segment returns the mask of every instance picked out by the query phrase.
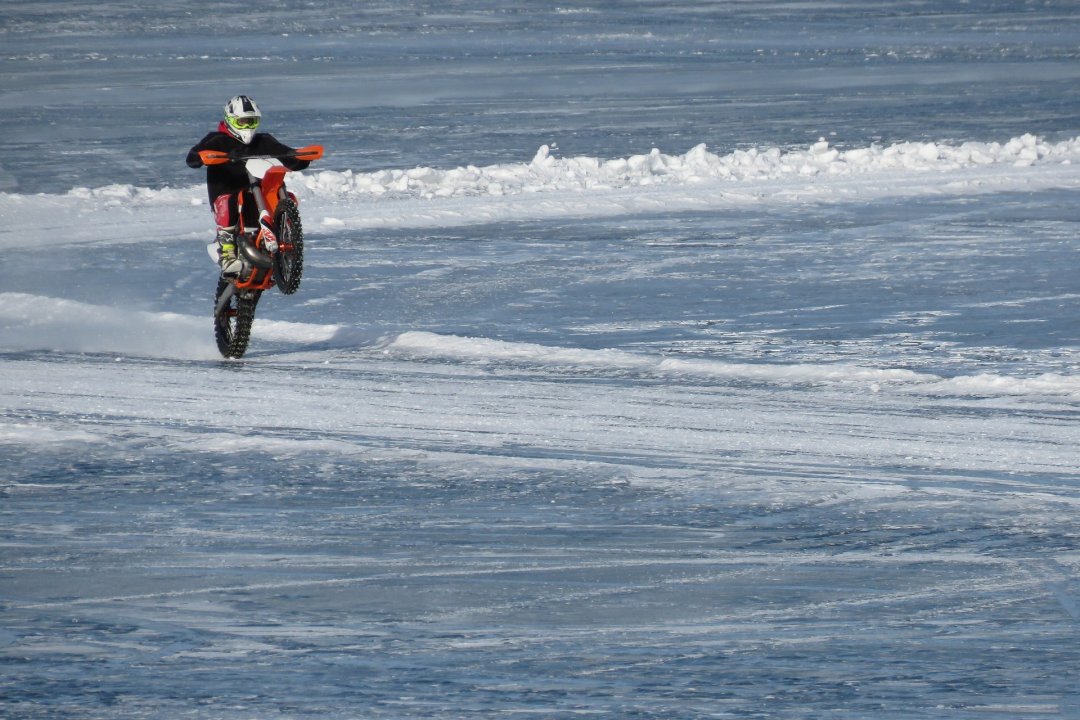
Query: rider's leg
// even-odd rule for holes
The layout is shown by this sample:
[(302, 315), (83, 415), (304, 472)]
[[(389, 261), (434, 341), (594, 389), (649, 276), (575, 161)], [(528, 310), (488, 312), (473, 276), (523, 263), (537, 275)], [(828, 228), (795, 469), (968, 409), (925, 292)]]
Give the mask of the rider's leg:
[(238, 213), (236, 199), (234, 194), (229, 193), (218, 196), (213, 203), (213, 209), (217, 226), (217, 233), (216, 237), (218, 245), (219, 259), (222, 275), (235, 275), (239, 273), (243, 265), (237, 257), (235, 235), (238, 225)]

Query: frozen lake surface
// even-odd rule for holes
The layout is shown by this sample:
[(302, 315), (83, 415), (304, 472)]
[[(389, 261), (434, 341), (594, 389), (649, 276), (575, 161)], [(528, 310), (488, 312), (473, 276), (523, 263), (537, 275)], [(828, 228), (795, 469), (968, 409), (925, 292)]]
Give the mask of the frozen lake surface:
[[(489, 718), (513, 716), (637, 718), (1080, 718), (1080, 405), (1076, 198), (1080, 185), (1080, 28), (1072, 3), (623, 3), (350, 3), (328, 0), (217, 18), (183, 0), (147, 11), (122, 4), (12, 2), (0, 22), (4, 149), (0, 167), (0, 622), (0, 715), (6, 718)], [(216, 273), (203, 248), (212, 236), (202, 179), (181, 160), (236, 92), (253, 94), (280, 140), (327, 145), (328, 158), (289, 181), (300, 197), (308, 248), (300, 293), (265, 295), (244, 360), (219, 359), (209, 318)]]

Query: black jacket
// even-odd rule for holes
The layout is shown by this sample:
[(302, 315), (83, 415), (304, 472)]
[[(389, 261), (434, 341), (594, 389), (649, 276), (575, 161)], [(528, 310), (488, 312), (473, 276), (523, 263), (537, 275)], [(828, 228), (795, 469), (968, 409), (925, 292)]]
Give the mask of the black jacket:
[[(311, 162), (282, 156), (294, 152), (294, 148), (284, 145), (268, 133), (257, 133), (250, 144), (245, 145), (225, 131), (219, 126), (218, 130), (208, 134), (189, 150), (186, 159), (187, 166), (197, 168), (204, 166), (197, 152), (207, 149), (230, 153), (240, 157), (263, 155), (277, 157), (285, 167), (291, 170), (301, 170), (306, 168)], [(236, 163), (226, 163), (207, 166), (207, 186), (209, 198), (211, 203), (222, 194), (239, 192), (248, 186), (248, 178), (243, 165)]]

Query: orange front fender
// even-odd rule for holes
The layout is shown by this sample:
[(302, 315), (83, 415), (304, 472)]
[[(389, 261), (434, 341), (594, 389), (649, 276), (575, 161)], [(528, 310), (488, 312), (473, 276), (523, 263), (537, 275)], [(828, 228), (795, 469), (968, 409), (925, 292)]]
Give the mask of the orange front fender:
[(284, 182), (284, 178), (287, 171), (284, 167), (276, 166), (266, 172), (261, 181), (261, 186), (265, 202), (271, 217), (274, 216)]

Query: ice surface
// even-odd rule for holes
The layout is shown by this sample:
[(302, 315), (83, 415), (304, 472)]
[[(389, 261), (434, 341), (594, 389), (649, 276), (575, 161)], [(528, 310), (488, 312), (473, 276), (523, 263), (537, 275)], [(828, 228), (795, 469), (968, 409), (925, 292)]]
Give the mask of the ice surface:
[[(1080, 186), (1079, 39), (1073, 3), (683, 2), (403, 2), (267, 4), (224, 15), (191, 0), (163, 4), (8, 2), (0, 16), (4, 150), (0, 180), (0, 716), (7, 718), (500, 718), (510, 716), (640, 718), (1080, 718), (1080, 430), (1076, 193)], [(232, 92), (254, 94), (282, 141), (326, 144), (328, 158), (288, 180), (300, 197), (308, 248), (300, 293), (264, 296), (244, 360), (218, 359), (211, 332), (210, 218), (200, 177), (181, 162)]]

